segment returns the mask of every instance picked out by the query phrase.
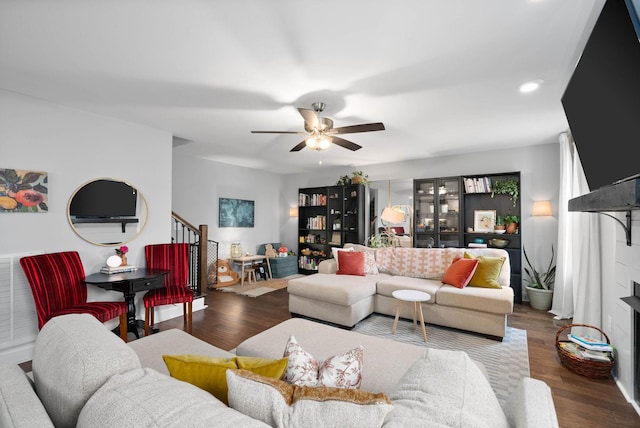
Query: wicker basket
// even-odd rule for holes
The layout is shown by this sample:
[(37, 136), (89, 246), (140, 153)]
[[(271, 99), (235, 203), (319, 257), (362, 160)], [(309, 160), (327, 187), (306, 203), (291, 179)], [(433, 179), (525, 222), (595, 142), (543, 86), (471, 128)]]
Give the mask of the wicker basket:
[(562, 332), (566, 329), (574, 327), (585, 327), (594, 329), (600, 332), (606, 340), (609, 345), (610, 343), (608, 336), (601, 330), (597, 327), (583, 324), (567, 324), (559, 329), (556, 334), (555, 344), (557, 352), (562, 363), (567, 367), (576, 373), (591, 378), (597, 378), (601, 379), (610, 377), (611, 373), (611, 369), (616, 365), (612, 353), (610, 362), (585, 359), (579, 357), (562, 348), (559, 338)]

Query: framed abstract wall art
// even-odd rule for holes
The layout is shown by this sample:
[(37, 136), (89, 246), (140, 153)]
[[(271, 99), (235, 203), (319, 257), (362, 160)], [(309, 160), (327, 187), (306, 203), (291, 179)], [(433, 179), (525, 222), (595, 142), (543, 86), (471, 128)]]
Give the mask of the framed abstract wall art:
[(254, 228), (254, 201), (250, 200), (246, 200), (225, 198), (219, 198), (219, 227), (243, 227)]

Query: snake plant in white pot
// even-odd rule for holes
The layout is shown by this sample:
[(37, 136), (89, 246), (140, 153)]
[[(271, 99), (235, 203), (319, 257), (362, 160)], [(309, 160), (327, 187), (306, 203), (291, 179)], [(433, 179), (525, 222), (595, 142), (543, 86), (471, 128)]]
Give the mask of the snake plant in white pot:
[(535, 309), (548, 310), (551, 308), (553, 295), (553, 291), (555, 280), (556, 265), (554, 263), (555, 255), (553, 245), (551, 246), (551, 259), (548, 266), (545, 271), (539, 271), (534, 268), (528, 257), (525, 247), (523, 247), (524, 256), (528, 267), (524, 268), (527, 277), (525, 280), (527, 283), (526, 288), (531, 306)]

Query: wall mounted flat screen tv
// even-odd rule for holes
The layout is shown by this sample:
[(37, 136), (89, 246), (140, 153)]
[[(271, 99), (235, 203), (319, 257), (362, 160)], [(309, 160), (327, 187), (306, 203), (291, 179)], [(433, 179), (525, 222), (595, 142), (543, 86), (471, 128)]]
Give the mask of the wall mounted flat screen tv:
[(76, 192), (71, 201), (69, 209), (69, 214), (77, 218), (105, 218), (129, 217), (136, 216), (137, 190), (131, 186), (123, 182), (108, 180), (95, 180), (83, 186)]
[(562, 102), (589, 186), (591, 191), (637, 176), (640, 172), (640, 163), (631, 151), (640, 141), (640, 27), (637, 9), (640, 5), (640, 0), (608, 0), (602, 10), (562, 98)]

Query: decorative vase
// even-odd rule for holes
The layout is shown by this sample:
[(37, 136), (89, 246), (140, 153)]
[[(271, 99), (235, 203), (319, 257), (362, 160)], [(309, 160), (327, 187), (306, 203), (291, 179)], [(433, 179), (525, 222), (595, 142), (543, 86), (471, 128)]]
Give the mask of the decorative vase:
[(526, 286), (526, 289), (528, 294), (531, 307), (535, 309), (542, 310), (548, 310), (552, 307), (553, 290), (547, 290), (543, 289), (533, 288)]
[(126, 255), (122, 255), (120, 256), (121, 260), (121, 266), (125, 266), (129, 263), (127, 261), (127, 257)]

